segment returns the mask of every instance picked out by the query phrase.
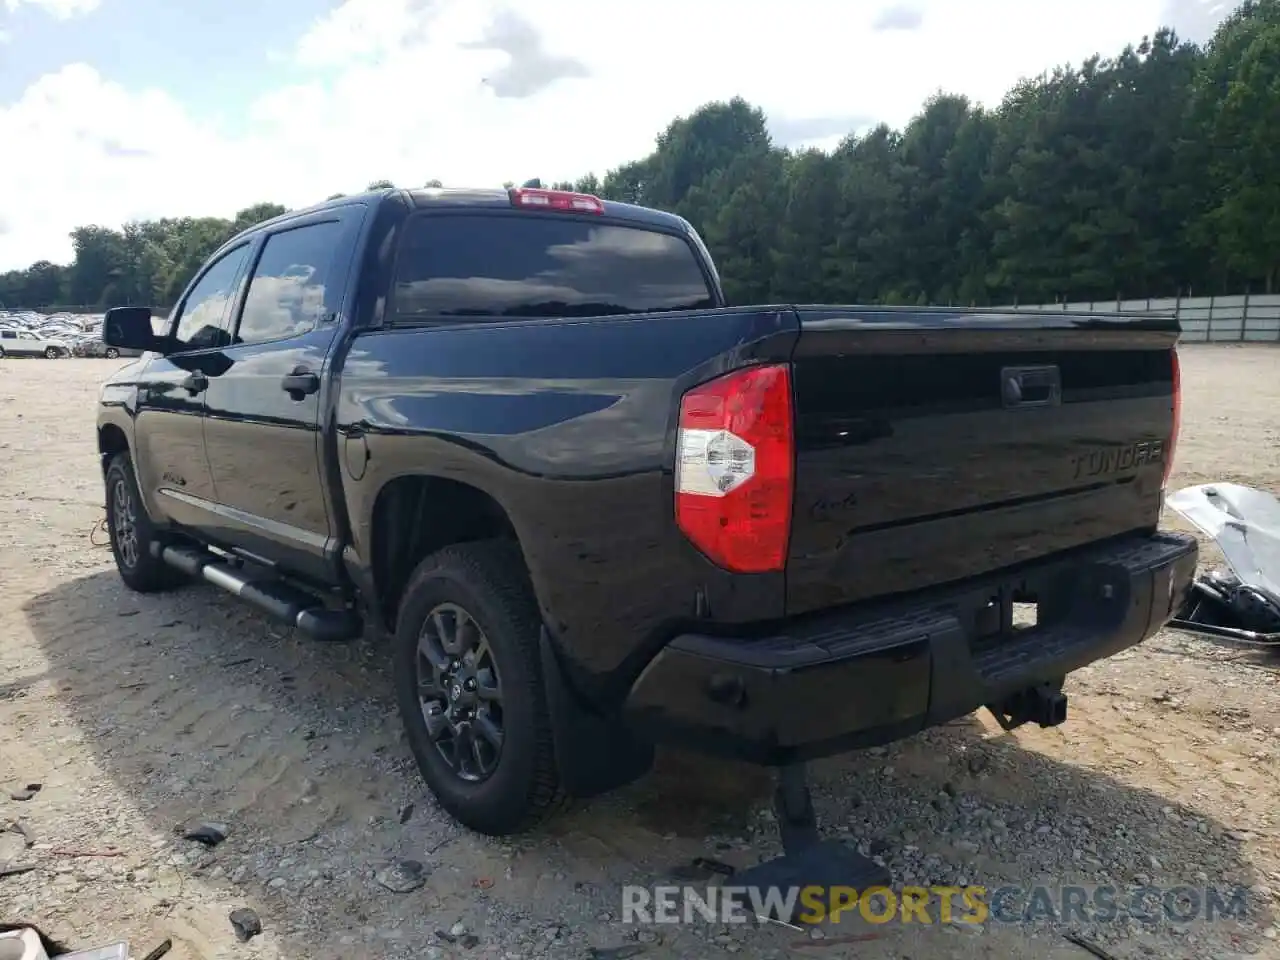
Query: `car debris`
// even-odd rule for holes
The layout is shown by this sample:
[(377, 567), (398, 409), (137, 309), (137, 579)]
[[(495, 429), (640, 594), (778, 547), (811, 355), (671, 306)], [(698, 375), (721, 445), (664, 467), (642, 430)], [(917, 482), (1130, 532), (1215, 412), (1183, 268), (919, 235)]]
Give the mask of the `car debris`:
[(107, 945), (83, 950), (75, 950), (51, 938), (38, 927), (28, 923), (0, 923), (0, 958), (6, 960), (48, 960), (55, 957), (65, 960), (128, 960), (130, 954), (128, 941), (117, 941)]
[(237, 940), (243, 943), (248, 941), (263, 931), (261, 920), (256, 912), (250, 908), (240, 908), (231, 912), (228, 918), (233, 927)]
[(627, 944), (616, 947), (589, 947), (589, 955), (592, 960), (628, 960), (645, 952), (646, 948), (638, 944)]
[(25, 821), (20, 819), (5, 822), (4, 829), (7, 832), (11, 832), (20, 835), (23, 839), (26, 847), (31, 848), (36, 842), (36, 834), (33, 828)]
[(1226, 561), (1229, 571), (1210, 570), (1196, 575), (1186, 600), (1169, 625), (1184, 632), (1251, 645), (1280, 648), (1280, 498), (1266, 491), (1232, 483), (1211, 483), (1186, 487), (1167, 497), (1165, 504), (1218, 544)]
[(1116, 958), (1102, 947), (1094, 942), (1076, 934), (1068, 933), (1063, 936), (1067, 941), (1077, 946), (1101, 960), (1116, 960)]
[(23, 948), (32, 952), (34, 956), (57, 957), (64, 956), (69, 953), (70, 948), (49, 936), (40, 928), (32, 924), (23, 922), (0, 922), (0, 943), (10, 939), (22, 944)]
[(206, 822), (185, 831), (181, 839), (199, 843), (209, 848), (215, 847), (224, 841), (227, 837), (229, 830), (228, 825), (221, 823)]
[(384, 868), (376, 872), (375, 879), (379, 885), (395, 893), (408, 893), (423, 887), (431, 870), (417, 860), (402, 859), (391, 862)]
[(167, 938), (154, 949), (143, 957), (142, 960), (159, 960), (170, 952), (173, 946), (172, 939)]

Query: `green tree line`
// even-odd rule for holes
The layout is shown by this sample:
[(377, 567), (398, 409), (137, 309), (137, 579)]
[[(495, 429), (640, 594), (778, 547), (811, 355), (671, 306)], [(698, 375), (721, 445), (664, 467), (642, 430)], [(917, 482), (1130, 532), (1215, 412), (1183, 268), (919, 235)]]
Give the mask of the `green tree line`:
[[(1098, 57), (1018, 83), (995, 109), (983, 108), (960, 96), (938, 93), (902, 131), (884, 125), (848, 136), (831, 152), (786, 149), (772, 143), (763, 111), (740, 99), (709, 104), (668, 126), (650, 155), (608, 172), (554, 185), (678, 212), (700, 231), (715, 256), (731, 302), (1002, 303), (1280, 289), (1280, 0), (1247, 0), (1203, 47), (1181, 41), (1167, 28), (1110, 58)], [(0, 305), (172, 303), (209, 252), (236, 232), (284, 209), (268, 202), (239, 212), (234, 219), (180, 218), (126, 224), (121, 231), (93, 225), (73, 230), (74, 260), (66, 267), (45, 261), (0, 275)]]

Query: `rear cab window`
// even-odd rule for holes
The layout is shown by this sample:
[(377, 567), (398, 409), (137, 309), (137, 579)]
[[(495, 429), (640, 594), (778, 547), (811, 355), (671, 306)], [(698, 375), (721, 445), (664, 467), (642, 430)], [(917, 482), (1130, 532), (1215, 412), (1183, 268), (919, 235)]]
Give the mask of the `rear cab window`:
[(511, 214), (438, 212), (418, 215), (407, 222), (397, 259), (392, 308), (397, 319), (579, 317), (703, 309), (715, 306), (712, 289), (690, 242), (682, 236), (639, 226), (624, 225), (595, 218), (519, 213)]

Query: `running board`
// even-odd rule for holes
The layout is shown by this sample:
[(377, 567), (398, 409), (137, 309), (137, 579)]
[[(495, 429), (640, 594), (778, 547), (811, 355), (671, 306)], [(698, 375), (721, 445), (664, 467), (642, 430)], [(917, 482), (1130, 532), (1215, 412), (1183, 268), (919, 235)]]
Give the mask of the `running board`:
[(193, 577), (199, 577), (254, 605), (283, 623), (297, 628), (315, 639), (323, 641), (342, 641), (358, 639), (364, 630), (361, 619), (349, 611), (329, 609), (315, 596), (267, 573), (255, 575), (209, 552), (192, 547), (155, 545), (155, 550), (165, 563)]

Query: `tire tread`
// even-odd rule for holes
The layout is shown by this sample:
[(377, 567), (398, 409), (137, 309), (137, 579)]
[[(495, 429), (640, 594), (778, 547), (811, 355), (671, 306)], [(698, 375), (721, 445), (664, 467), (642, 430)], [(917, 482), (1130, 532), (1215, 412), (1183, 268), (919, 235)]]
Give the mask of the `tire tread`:
[[(149, 551), (150, 541), (154, 539), (155, 529), (146, 511), (129, 452), (123, 451), (112, 457), (103, 480), (109, 505), (111, 501), (115, 475), (121, 475), (126, 483), (131, 486), (135, 504), (136, 521), (139, 535), (139, 564), (133, 571), (126, 572), (116, 559), (118, 572), (126, 586), (138, 593), (151, 593), (169, 590), (185, 583), (188, 578), (178, 570), (151, 555)], [(112, 539), (112, 552), (115, 557), (114, 534), (108, 514), (108, 532)]]
[(514, 638), (522, 663), (515, 676), (523, 679), (527, 694), (534, 708), (534, 774), (526, 795), (522, 815), (492, 832), (496, 834), (515, 834), (534, 828), (565, 809), (570, 801), (561, 784), (556, 760), (554, 740), (542, 676), (539, 629), (541, 618), (518, 544), (511, 541), (494, 539), (468, 542), (443, 548), (423, 560), (410, 577), (402, 598), (401, 611), (406, 607), (406, 601), (444, 570), (469, 583), (474, 590), (500, 609), (503, 617), (515, 626)]

